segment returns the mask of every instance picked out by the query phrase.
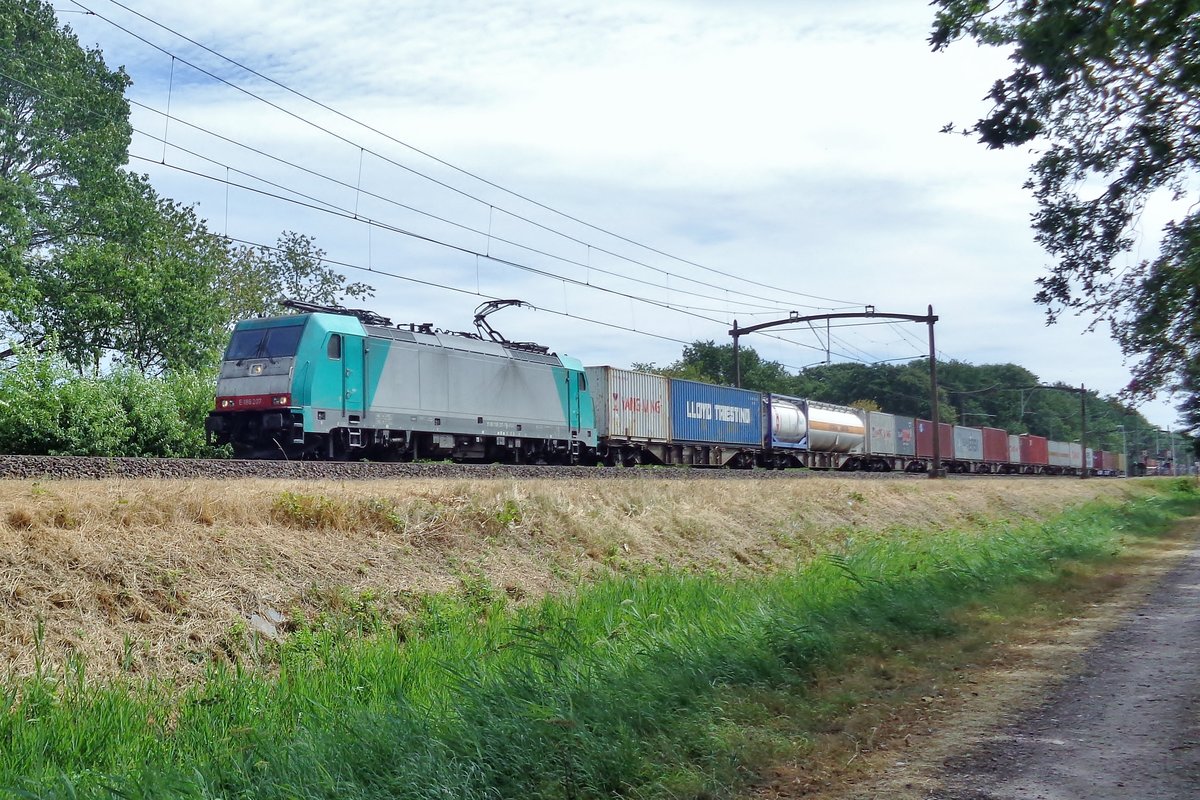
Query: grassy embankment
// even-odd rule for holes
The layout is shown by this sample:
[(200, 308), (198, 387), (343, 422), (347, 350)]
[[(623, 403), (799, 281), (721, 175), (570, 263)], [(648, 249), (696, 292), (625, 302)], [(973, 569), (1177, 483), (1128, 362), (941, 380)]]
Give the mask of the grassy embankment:
[[(482, 577), (454, 592), (414, 595), (414, 612), (397, 619), (367, 602), (302, 621), (283, 643), (260, 642), (243, 667), (212, 665), (202, 681), (183, 684), (132, 677), (90, 681), (82, 662), (9, 681), (6, 713), (0, 719), (0, 785), (27, 788), (39, 796), (221, 797), (491, 797), (712, 796), (730, 793), (779, 755), (804, 750), (804, 733), (793, 730), (785, 741), (754, 724), (784, 697), (789, 713), (801, 713), (813, 675), (886, 652), (901, 643), (954, 633), (955, 610), (1007, 586), (1052, 581), (1069, 562), (1109, 558), (1127, 537), (1153, 534), (1200, 505), (1191, 484), (1162, 482), (1121, 503), (1093, 503), (1046, 521), (980, 520), (968, 530), (889, 529), (886, 535), (844, 535), (791, 568), (719, 575), (648, 565), (582, 584), (577, 591), (517, 606)], [(289, 513), (318, 514), (307, 499)]]

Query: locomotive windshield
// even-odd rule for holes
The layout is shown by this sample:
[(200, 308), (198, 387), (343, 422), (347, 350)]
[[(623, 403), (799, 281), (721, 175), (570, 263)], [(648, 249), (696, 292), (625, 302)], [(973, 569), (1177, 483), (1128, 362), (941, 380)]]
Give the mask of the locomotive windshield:
[(239, 361), (247, 359), (266, 358), (270, 359), (294, 356), (297, 350), (300, 337), (303, 330), (303, 323), (271, 327), (235, 330), (225, 354), (225, 360), (235, 360)]

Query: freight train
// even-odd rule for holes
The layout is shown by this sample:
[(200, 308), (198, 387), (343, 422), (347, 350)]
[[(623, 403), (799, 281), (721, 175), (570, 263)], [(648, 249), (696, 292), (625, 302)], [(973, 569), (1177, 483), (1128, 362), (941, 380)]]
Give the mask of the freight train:
[[(486, 322), (488, 313), (520, 301), (491, 301), (478, 309), (475, 334), (435, 330), (431, 324), (399, 326), (369, 311), (288, 302), (297, 313), (246, 320), (236, 324), (219, 373), (215, 406), (204, 424), (209, 443), (230, 446), (242, 458), (413, 460), (424, 458), (519, 463), (638, 465), (643, 464), (926, 472), (932, 467), (933, 422), (770, 393), (726, 387), (606, 366), (590, 366), (532, 343), (508, 341)], [(944, 468), (952, 472), (1022, 474), (1124, 474), (1124, 456), (1030, 435), (939, 423), (939, 448)]]

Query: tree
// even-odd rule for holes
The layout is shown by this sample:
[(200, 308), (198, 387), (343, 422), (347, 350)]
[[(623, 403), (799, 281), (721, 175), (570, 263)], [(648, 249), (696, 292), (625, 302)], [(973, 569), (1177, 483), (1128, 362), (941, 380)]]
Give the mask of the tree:
[[(685, 346), (681, 358), (661, 372), (670, 376), (728, 386), (733, 386), (738, 382), (732, 344), (717, 345), (713, 340), (695, 342)], [(748, 389), (777, 392), (788, 392), (794, 379), (779, 362), (763, 360), (752, 347), (741, 346), (740, 351), (741, 375), (741, 386)]]
[(0, 0), (0, 192), (0, 290), (7, 299), (3, 304), (7, 312), (27, 321), (32, 312), (28, 304), (37, 297), (36, 287), (28, 280), (28, 267), (49, 256), (74, 237), (94, 232), (95, 211), (123, 192), (124, 177), (120, 171), (130, 140), (129, 107), (123, 94), (130, 81), (122, 70), (108, 70), (98, 50), (83, 49), (68, 27), (58, 28), (52, 7), (38, 0)]
[(59, 354), (76, 369), (98, 370), (103, 363), (118, 362), (148, 374), (210, 367), (224, 343), (227, 321), (216, 286), (230, 258), (224, 239), (211, 233), (192, 209), (159, 197), (143, 178), (126, 174), (120, 205), (122, 220), (137, 232), (116, 236), (81, 236), (50, 255), (31, 260), (27, 278), (38, 291), (29, 320), (13, 319), (9, 325), (27, 341), (44, 341), (51, 333), (57, 338)]
[(291, 231), (285, 231), (274, 247), (244, 247), (233, 251), (229, 265), (220, 282), (220, 290), (227, 301), (226, 309), (231, 322), (258, 314), (277, 314), (286, 311), (280, 302), (284, 298), (326, 305), (339, 305), (349, 298), (363, 299), (373, 295), (374, 288), (361, 282), (347, 283), (346, 276), (327, 266), (325, 251), (316, 246), (314, 238)]
[[(1181, 391), (1189, 425), (1200, 428), (1200, 286), (1197, 247), (1200, 243), (1200, 217), (1194, 180), (1200, 171), (1200, 14), (1191, 0), (998, 0), (935, 0), (937, 11), (930, 42), (937, 51), (962, 38), (1011, 50), (1015, 68), (991, 88), (992, 112), (966, 130), (992, 149), (1037, 143), (1042, 148), (1027, 185), (1039, 205), (1033, 220), (1037, 240), (1056, 261), (1039, 281), (1036, 300), (1046, 306), (1051, 322), (1065, 309), (1108, 321), (1125, 353), (1138, 359), (1127, 394), (1143, 398), (1166, 386)], [(1129, 267), (1131, 251), (1146, 202), (1159, 197), (1175, 201), (1176, 218), (1164, 228), (1158, 257)]]
[(56, 353), (75, 369), (96, 371), (115, 362), (148, 374), (203, 368), (216, 362), (233, 320), (278, 310), (281, 295), (326, 304), (371, 294), (370, 286), (346, 282), (345, 277), (328, 267), (312, 238), (286, 232), (276, 248), (236, 248), (210, 232), (192, 208), (159, 196), (145, 178), (124, 170), (132, 131), (124, 92), (130, 81), (123, 71), (107, 69), (99, 51), (83, 49), (68, 27), (59, 28), (51, 7), (39, 0), (0, 0), (0, 239), (0, 328), (11, 341), (0, 357), (12, 357), (21, 345), (37, 348), (56, 338)]

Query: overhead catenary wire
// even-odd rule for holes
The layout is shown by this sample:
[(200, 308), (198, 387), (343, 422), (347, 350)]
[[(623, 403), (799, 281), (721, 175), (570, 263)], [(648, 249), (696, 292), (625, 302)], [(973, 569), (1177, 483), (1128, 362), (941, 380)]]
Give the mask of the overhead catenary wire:
[[(616, 292), (592, 285), (571, 279), (565, 279), (561, 276), (543, 270), (539, 270), (508, 259), (502, 259), (489, 256), (485, 254), (480, 254), (467, 248), (460, 247), (429, 237), (399, 228), (394, 226), (390, 226), (376, 221), (364, 219), (356, 219), (356, 221), (394, 231), (403, 235), (410, 236), (464, 252), (469, 252), (478, 256), (482, 255), (492, 261), (528, 271), (541, 276), (572, 282), (571, 283), (600, 291), (606, 291), (624, 297), (628, 297), (632, 301), (646, 302), (670, 310), (683, 312), (677, 307), (680, 304), (670, 304), (652, 300), (620, 292)], [(132, 157), (154, 164), (158, 164), (169, 168), (186, 172), (199, 177), (225, 184), (226, 190), (231, 186), (248, 191), (254, 191), (289, 202), (298, 202), (293, 198), (289, 198), (256, 189), (252, 187), (231, 182), (227, 179), (223, 179), (186, 169), (173, 164), (168, 164), (164, 158), (156, 159), (133, 155)], [(267, 184), (274, 186), (282, 191), (286, 191), (311, 200), (313, 204), (305, 203), (299, 203), (314, 209), (328, 213), (333, 213), (350, 218), (356, 218), (358, 215), (343, 209), (339, 209), (334, 205), (322, 200), (295, 191), (286, 187), (266, 181), (242, 170), (236, 170), (238, 173)], [(227, 171), (235, 169), (224, 163), (193, 152), (183, 148), (176, 144), (171, 144), (171, 147), (178, 149), (222, 167)], [(608, 326), (624, 330), (628, 326), (614, 325), (590, 318), (566, 313), (561, 315), (579, 320)], [(824, 351), (825, 348), (816, 348), (806, 344), (775, 336), (770, 336), (772, 338), (805, 348)], [(639, 333), (644, 333), (664, 340), (687, 344), (689, 342), (672, 337), (655, 334), (650, 334), (649, 332), (637, 331)], [(159, 137), (142, 131), (138, 131), (139, 135), (147, 136), (164, 144), (164, 157), (166, 152), (165, 148), (167, 143), (163, 137)], [(702, 316), (697, 314), (691, 314), (695, 317), (703, 321), (725, 324), (723, 320), (719, 320)], [(4, 77), (27, 86), (35, 91), (41, 91), (41, 90), (25, 82), (8, 75), (4, 75)], [(351, 268), (362, 269), (368, 272), (376, 272), (380, 274), (386, 274), (379, 270), (375, 270), (369, 267), (364, 268), (358, 265), (350, 265)], [(845, 353), (836, 353), (840, 358), (844, 358), (852, 360), (862, 360)], [(465, 291), (454, 287), (448, 287), (438, 284), (430, 284), (436, 285), (456, 291)], [(138, 104), (153, 111), (157, 111), (143, 104)], [(547, 309), (542, 309), (551, 313), (560, 313)], [(594, 265), (590, 265), (589, 269), (596, 269)], [(784, 365), (793, 369), (797, 368), (790, 365)], [(721, 287), (726, 291), (729, 287)], [(464, 292), (470, 294), (479, 294), (477, 293)], [(626, 276), (619, 276), (626, 280)], [(327, 259), (331, 263), (336, 263), (331, 260)], [(674, 291), (683, 291), (676, 288)], [(552, 254), (544, 254), (554, 257)], [(669, 287), (658, 287), (661, 288), (668, 288), (670, 291)]]
[[(231, 166), (198, 154), (194, 155), (226, 170), (226, 178), (209, 175), (158, 159), (131, 153), (129, 157), (223, 184), (227, 189), (231, 186), (358, 222), (428, 242), (546, 277), (627, 298), (632, 302), (642, 302), (680, 313), (684, 313), (706, 322), (714, 322), (726, 325), (725, 321), (690, 312), (666, 303), (585, 283), (507, 259), (502, 259), (397, 227), (366, 219), (355, 213), (322, 200), (239, 170), (235, 171), (252, 179), (294, 195), (288, 197), (243, 184), (234, 183), (227, 179)], [(33, 91), (64, 101), (72, 101), (47, 92), (0, 70), (0, 76), (25, 86)], [(772, 338), (802, 347), (811, 346), (773, 335)], [(137, 133), (156, 141), (161, 141), (156, 135), (142, 131)], [(584, 321), (593, 321), (589, 318), (566, 314), (565, 316)], [(840, 357), (858, 360), (851, 356), (839, 353)], [(172, 145), (176, 149), (191, 153), (187, 149)]]
[[(498, 295), (492, 295), (410, 276), (376, 267), (372, 265), (366, 266), (323, 256), (319, 259), (323, 264), (380, 275), (428, 287), (489, 300), (503, 299)], [(545, 308), (537, 307), (538, 311), (620, 330), (630, 330), (627, 326)], [(229, 241), (249, 247), (275, 252), (287, 252), (276, 246), (230, 236)], [(634, 330), (638, 334), (687, 346), (691, 342), (662, 334), (646, 331)]]
[[(477, 297), (487, 300), (502, 299), (497, 295), (493, 295), (398, 273), (372, 266), (367, 266), (322, 256), (320, 261), (331, 266), (385, 276), (416, 284), (460, 294)], [(693, 342), (650, 331), (632, 329), (628, 326), (546, 308), (537, 307), (538, 311), (623, 331), (629, 331), (642, 335), (690, 347)], [(279, 247), (249, 240), (234, 237), (229, 240), (237, 244), (275, 252), (287, 252)], [(781, 366), (798, 372), (803, 368), (781, 362)], [(816, 349), (802, 343), (801, 346)]]
[[(235, 183), (228, 180), (228, 174), (231, 170), (258, 182), (303, 199), (299, 204), (312, 209), (329, 213), (374, 227), (380, 228), (486, 258), (497, 263), (504, 264), (545, 277), (571, 283), (578, 286), (602, 292), (616, 294), (634, 301), (642, 302), (682, 313), (693, 311), (719, 311), (724, 309), (706, 309), (680, 304), (674, 304), (643, 297), (580, 281), (506, 259), (494, 258), (486, 252), (482, 253), (379, 221), (370, 219), (321, 199), (234, 167), (176, 144), (171, 147), (224, 169), (227, 176), (223, 179), (202, 173), (165, 161), (167, 142), (157, 135), (132, 127), (136, 133), (164, 145), (164, 157), (157, 159), (130, 153), (130, 157), (171, 169), (225, 184), (227, 191), (230, 186), (260, 193), (281, 200), (297, 202), (294, 198), (263, 191), (247, 185)], [(40, 93), (65, 101), (72, 100), (53, 95), (0, 70), (0, 76)], [(669, 288), (641, 280), (618, 275), (609, 271), (593, 267), (594, 270), (635, 282), (663, 288)], [(578, 263), (534, 249), (524, 248), (534, 252), (571, 263)], [(699, 319), (725, 324), (723, 320), (691, 314)]]
[[(364, 192), (359, 184), (351, 184), (318, 171), (275, 155), (171, 114), (132, 98), (126, 98), (131, 105), (166, 118), (168, 123), (173, 122), (288, 167), (348, 189), (354, 190), (357, 198), (364, 194), (394, 206), (476, 235), (488, 237), (489, 243), (493, 240), (565, 263), (610, 275), (618, 279), (701, 298), (720, 301), (729, 299), (649, 281), (598, 267), (493, 234), (491, 227), (491, 213), (495, 208), (489, 206), (489, 228), (487, 232), (449, 219), (374, 192)], [(135, 132), (163, 145), (163, 156), (156, 163), (165, 165), (166, 150), (168, 146), (252, 178), (288, 191), (292, 190), (231, 166), (149, 132), (133, 127)], [(717, 309), (687, 306), (698, 310), (719, 311), (751, 316), (785, 312), (787, 308), (776, 306), (747, 305), (739, 300), (739, 309), (735, 312), (728, 309)], [(723, 292), (768, 301), (774, 300), (724, 286), (717, 286), (685, 278), (689, 282), (711, 287)], [(0, 71), (0, 75), (35, 91), (67, 101), (73, 99), (51, 94)], [(601, 249), (600, 252), (608, 253), (629, 262), (655, 269), (651, 266)], [(668, 280), (672, 273), (660, 271)], [(589, 253), (594, 247), (588, 244)], [(172, 55), (172, 65), (177, 60)], [(325, 202), (319, 199), (312, 198), (317, 202)], [(363, 151), (360, 147), (360, 158)]]
[[(672, 306), (666, 303), (588, 284), (524, 264), (492, 255), (397, 227), (370, 221), (355, 216), (350, 211), (334, 209), (324, 202), (308, 198), (303, 200), (277, 194), (246, 184), (232, 183), (233, 187), (313, 210), (335, 215), (362, 224), (371, 224), (376, 227), (465, 254), (541, 276), (574, 284), (628, 299), (632, 302), (641, 302), (695, 318), (701, 321), (727, 325), (725, 320), (709, 317)], [(226, 179), (169, 163), (163, 163), (149, 157), (131, 154), (131, 158), (166, 167), (176, 171), (218, 183), (225, 183)], [(541, 310), (582, 321), (593, 322), (592, 318), (558, 312), (543, 308)], [(780, 337), (771, 336), (781, 341), (810, 349), (824, 349)], [(385, 274), (378, 270), (353, 264), (352, 268)], [(862, 359), (843, 353), (838, 353), (839, 357), (857, 361)], [(660, 335), (660, 338), (687, 344), (692, 343)], [(626, 326), (602, 323), (606, 326), (625, 330)], [(453, 290), (468, 294), (477, 294), (469, 290), (455, 288)], [(430, 282), (422, 282), (430, 285), (445, 286)], [(326, 259), (331, 263), (342, 263)]]
[[(170, 27), (115, 0), (107, 1), (157, 27), (305, 101), (464, 175), (575, 223), (675, 261), (745, 283), (806, 299), (840, 304), (844, 307), (858, 307), (862, 303), (788, 290), (685, 259), (592, 224), (488, 180), (448, 162), (327, 105), (201, 43)], [(420, 177), (453, 192), (499, 211), (552, 234), (582, 245), (586, 245), (613, 257), (687, 281), (715, 288), (726, 288), (678, 274), (598, 246), (504, 208), (362, 145), (300, 114), (257, 94), (235, 82), (204, 68), (96, 11), (78, 0), (70, 0), (80, 9), (158, 51), (227, 86), (267, 105), (296, 120), (357, 149), (362, 150), (398, 168)], [(801, 303), (795, 307), (816, 308), (824, 307)]]
[[(355, 185), (261, 150), (177, 117), (172, 117), (173, 121), (197, 131), (304, 173), (356, 192), (356, 206), (352, 216), (359, 217), (357, 202), (361, 196), (370, 197), (464, 231), (518, 248), (522, 250), (631, 282), (704, 299), (720, 301), (721, 297), (679, 288), (619, 273), (508, 239), (418, 208)], [(171, 147), (195, 157), (233, 170), (244, 176), (258, 180), (288, 191), (293, 191), (248, 172), (234, 167), (176, 143), (170, 143)], [(786, 312), (786, 308), (749, 305), (748, 309), (764, 309), (756, 312), (744, 312), (763, 314), (777, 312)], [(163, 112), (139, 101), (129, 100), (132, 104), (158, 115)], [(157, 135), (134, 127), (135, 132), (152, 140), (161, 141)], [(709, 308), (703, 310), (716, 311), (722, 310)]]

